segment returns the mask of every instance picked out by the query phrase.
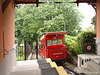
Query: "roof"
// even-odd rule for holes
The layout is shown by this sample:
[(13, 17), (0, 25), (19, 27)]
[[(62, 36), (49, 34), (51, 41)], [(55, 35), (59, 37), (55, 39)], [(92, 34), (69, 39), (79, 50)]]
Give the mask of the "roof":
[(28, 3), (26, 4), (31, 3), (35, 3), (40, 1), (36, 0), (15, 0), (15, 3)]
[[(38, 0), (15, 0), (15, 4), (38, 4), (36, 5), (43, 3)], [(76, 0), (76, 2), (73, 2), (78, 4), (79, 3), (96, 3), (96, 0)]]
[(56, 35), (64, 35), (69, 33), (67, 32), (52, 32), (47, 34), (44, 36)]
[[(15, 3), (39, 3), (41, 1), (37, 0), (15, 0)], [(92, 2), (95, 3), (97, 1), (95, 0), (76, 0), (76, 3), (88, 3)]]
[(81, 3), (85, 2), (84, 3), (92, 2), (96, 2), (96, 0), (77, 0), (76, 2)]
[(62, 36), (66, 34), (68, 34), (68, 32), (47, 32), (47, 34), (42, 36), (40, 39), (41, 40), (48, 36), (55, 35), (62, 35)]
[(15, 4), (37, 4), (37, 8), (38, 6), (38, 4), (42, 3), (38, 1), (40, 0), (15, 0)]

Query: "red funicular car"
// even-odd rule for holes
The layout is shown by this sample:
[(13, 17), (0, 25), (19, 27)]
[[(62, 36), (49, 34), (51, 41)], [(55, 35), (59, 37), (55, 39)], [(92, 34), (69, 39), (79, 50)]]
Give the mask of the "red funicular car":
[(46, 58), (51, 58), (51, 60), (55, 60), (66, 59), (67, 57), (67, 48), (64, 44), (64, 35), (69, 33), (67, 32), (52, 32), (50, 33), (49, 33), (45, 35), (42, 36), (40, 40), (41, 40), (41, 43), (40, 48), (42, 56)]

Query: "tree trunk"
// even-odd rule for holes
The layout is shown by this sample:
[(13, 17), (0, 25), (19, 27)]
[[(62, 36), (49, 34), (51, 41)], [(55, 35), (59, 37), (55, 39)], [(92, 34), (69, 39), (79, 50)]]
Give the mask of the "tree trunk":
[(31, 48), (31, 52), (33, 49), (33, 42), (30, 42), (29, 44)]

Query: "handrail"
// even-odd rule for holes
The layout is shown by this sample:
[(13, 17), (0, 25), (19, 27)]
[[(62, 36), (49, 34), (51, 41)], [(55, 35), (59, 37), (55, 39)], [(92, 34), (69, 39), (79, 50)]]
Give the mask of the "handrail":
[[(9, 52), (5, 49), (2, 49), (2, 51), (0, 51), (1, 54), (3, 51), (6, 51), (8, 56)], [(11, 51), (15, 50), (16, 52), (16, 49), (12, 48), (8, 51)], [(12, 49), (13, 49), (14, 50), (12, 50)]]
[(4, 50), (8, 53), (9, 53), (6, 49), (2, 49), (0, 52), (1, 54)]

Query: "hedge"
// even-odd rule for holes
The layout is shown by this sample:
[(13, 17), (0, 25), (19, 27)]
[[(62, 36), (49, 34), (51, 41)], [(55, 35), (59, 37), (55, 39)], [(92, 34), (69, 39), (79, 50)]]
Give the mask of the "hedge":
[(66, 42), (65, 40), (66, 46), (67, 46), (69, 51), (72, 55), (77, 56), (79, 54), (83, 53), (84, 44), (89, 43), (95, 43), (95, 41), (94, 37), (96, 37), (96, 32), (90, 31), (84, 31), (80, 33), (77, 35), (77, 36), (76, 40), (72, 40), (70, 37), (69, 39), (67, 35), (66, 40)]

